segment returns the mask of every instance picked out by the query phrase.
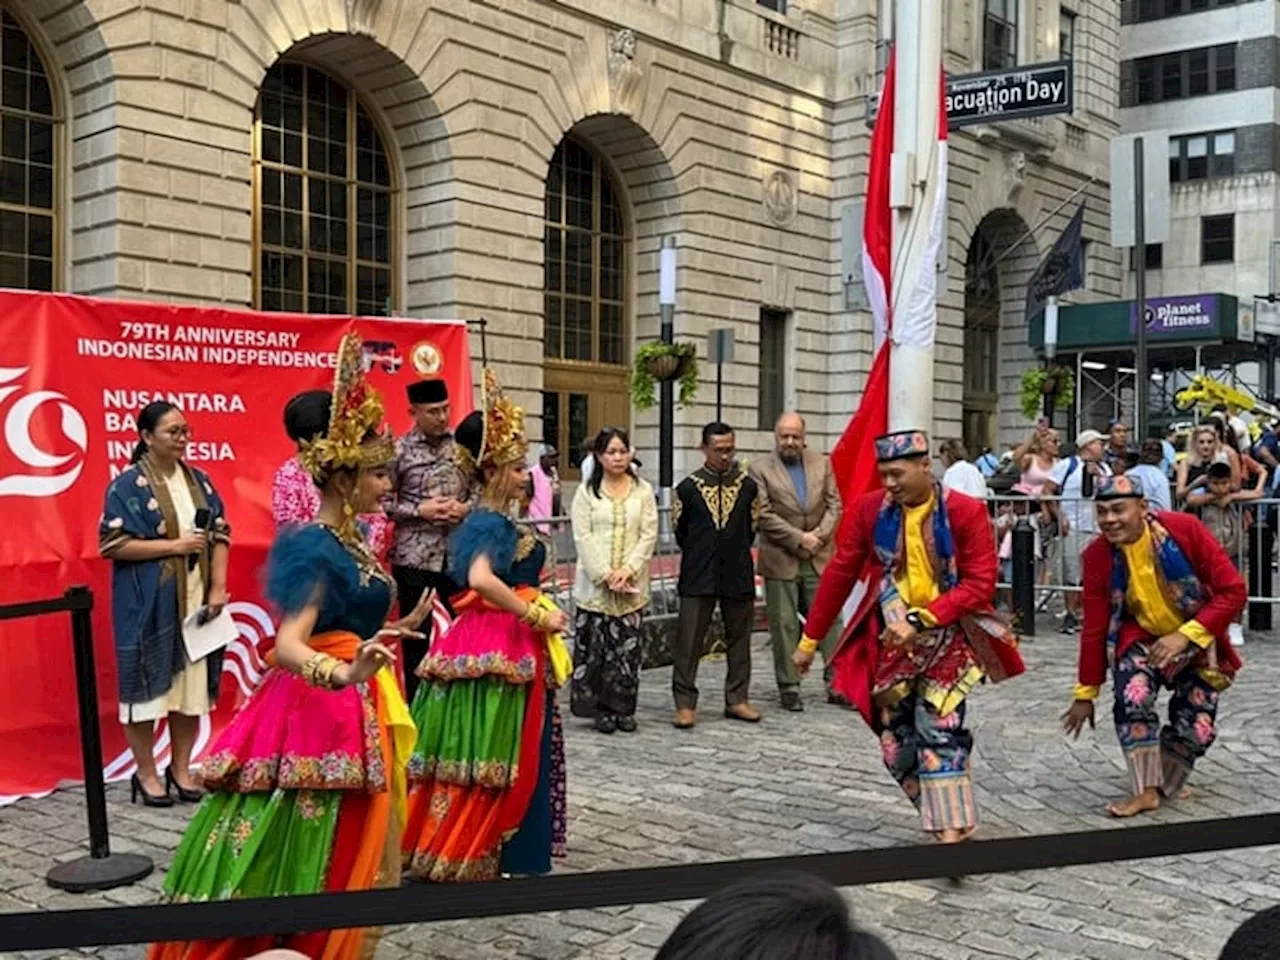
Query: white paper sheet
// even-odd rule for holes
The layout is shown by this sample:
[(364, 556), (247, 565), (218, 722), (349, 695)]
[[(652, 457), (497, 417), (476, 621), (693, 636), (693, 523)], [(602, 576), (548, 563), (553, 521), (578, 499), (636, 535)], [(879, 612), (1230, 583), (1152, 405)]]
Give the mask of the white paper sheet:
[(183, 641), (190, 661), (194, 663), (227, 646), (238, 636), (238, 630), (228, 609), (224, 607), (221, 614), (201, 626), (197, 621), (202, 611), (193, 612), (183, 623)]

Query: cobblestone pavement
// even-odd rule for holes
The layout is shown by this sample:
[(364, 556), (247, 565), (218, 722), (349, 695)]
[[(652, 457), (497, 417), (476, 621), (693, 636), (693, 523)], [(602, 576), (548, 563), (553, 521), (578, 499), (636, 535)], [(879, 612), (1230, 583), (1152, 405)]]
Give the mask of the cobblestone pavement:
[[(586, 870), (892, 846), (919, 841), (916, 818), (881, 766), (876, 742), (853, 714), (827, 705), (809, 688), (804, 714), (785, 714), (777, 706), (767, 645), (757, 640), (753, 688), (766, 720), (756, 729), (720, 718), (721, 663), (705, 663), (701, 726), (685, 734), (669, 727), (669, 670), (645, 673), (638, 734), (603, 737), (576, 720), (567, 720), (571, 851), (559, 869)], [(958, 889), (940, 881), (888, 884), (849, 890), (857, 919), (884, 934), (903, 960), (1002, 958), (1025, 960), (1214, 960), (1229, 933), (1250, 913), (1280, 902), (1280, 858), (1275, 847), (1252, 850), (970, 879)], [(976, 778), (988, 837), (1121, 826), (1102, 815), (1104, 801), (1124, 791), (1126, 779), (1109, 721), (1076, 744), (1064, 740), (1057, 723), (1071, 687), (1073, 643), (1050, 633), (1024, 647), (1031, 671), (1021, 679), (976, 692), (970, 714), (977, 739)], [(379, 958), (515, 958), (648, 960), (691, 904), (671, 903), (389, 929), (378, 951)], [(1154, 815), (1148, 822), (1265, 812), (1280, 807), (1280, 753), (1273, 692), (1280, 683), (1280, 643), (1254, 637), (1245, 649), (1248, 667), (1223, 700), (1220, 739), (1193, 778), (1195, 797)], [(160, 872), (138, 886), (83, 898), (51, 891), (41, 879), (51, 861), (81, 855), (86, 836), (80, 791), (69, 790), (0, 810), (0, 911), (152, 902), (159, 888)], [(191, 808), (154, 811), (128, 805), (124, 787), (109, 789), (114, 849), (144, 851), (167, 867)], [(106, 948), (96, 954), (113, 958), (140, 957), (140, 948)]]

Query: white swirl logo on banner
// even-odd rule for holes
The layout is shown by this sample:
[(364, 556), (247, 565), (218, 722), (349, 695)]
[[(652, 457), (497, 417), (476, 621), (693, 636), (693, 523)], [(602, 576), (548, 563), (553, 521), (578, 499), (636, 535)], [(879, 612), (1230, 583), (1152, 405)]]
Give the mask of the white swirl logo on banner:
[[(55, 470), (66, 467), (62, 472), (50, 474), (12, 474), (0, 479), (0, 496), (51, 497), (66, 491), (76, 482), (83, 470), (88, 443), (87, 424), (82, 414), (60, 392), (38, 389), (21, 397), (12, 405), (4, 419), (3, 431), (6, 444), (14, 456), (25, 466), (34, 470)], [(38, 409), (46, 403), (55, 403), (59, 406), (62, 433), (78, 450), (74, 453), (60, 455), (50, 454), (37, 445), (31, 434), (32, 421)], [(21, 387), (13, 384), (28, 372), (28, 367), (0, 368), (0, 403), (20, 392)]]
[[(235, 679), (241, 696), (247, 698), (256, 688), (268, 668), (259, 651), (260, 642), (275, 637), (275, 626), (266, 610), (259, 605), (247, 602), (233, 602), (227, 606), (237, 626), (239, 637), (225, 648), (222, 669), (224, 675), (229, 674)], [(137, 768), (130, 751), (126, 749), (104, 766), (104, 778), (108, 783), (131, 778)], [(170, 739), (167, 721), (161, 720), (156, 729), (153, 751), (158, 769), (163, 769), (169, 762)], [(199, 759), (209, 744), (213, 730), (210, 716), (201, 716), (192, 756)]]

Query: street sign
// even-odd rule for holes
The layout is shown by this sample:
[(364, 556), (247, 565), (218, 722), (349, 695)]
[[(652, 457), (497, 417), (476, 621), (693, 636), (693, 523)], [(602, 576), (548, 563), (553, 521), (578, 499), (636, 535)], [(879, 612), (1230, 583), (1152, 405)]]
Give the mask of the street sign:
[(949, 129), (955, 129), (971, 125), (1072, 112), (1074, 102), (1073, 61), (1066, 60), (1050, 63), (1032, 64), (1010, 69), (946, 78), (946, 105)]
[[(1148, 245), (1167, 242), (1169, 238), (1170, 190), (1168, 163), (1169, 151), (1167, 131), (1148, 131), (1140, 134), (1115, 136), (1110, 141), (1111, 238), (1110, 245), (1117, 248), (1134, 247), (1137, 241), (1136, 235), (1135, 168), (1134, 141), (1140, 136), (1143, 142), (1143, 187), (1145, 196), (1144, 213), (1144, 243)], [(1143, 254), (1135, 254), (1137, 263), (1144, 263)]]
[(709, 331), (707, 347), (708, 347), (708, 361), (720, 365), (734, 362), (734, 349), (735, 343), (734, 330), (730, 328), (719, 328)]

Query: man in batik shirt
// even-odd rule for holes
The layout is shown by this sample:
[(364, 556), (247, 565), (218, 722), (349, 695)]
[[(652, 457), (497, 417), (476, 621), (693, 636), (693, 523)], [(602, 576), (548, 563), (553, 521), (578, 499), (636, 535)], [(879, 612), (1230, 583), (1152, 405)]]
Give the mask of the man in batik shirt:
[[(1150, 512), (1140, 480), (1127, 475), (1100, 479), (1094, 497), (1100, 534), (1082, 552), (1084, 617), (1074, 702), (1062, 719), (1066, 731), (1077, 738), (1085, 723), (1094, 724), (1094, 704), (1110, 667), (1114, 692), (1114, 718), (1132, 781), (1132, 796), (1108, 805), (1109, 814), (1123, 818), (1159, 808), (1162, 800), (1180, 796), (1194, 764), (1214, 742), (1219, 695), (1229, 685), (1242, 663), (1229, 640), (1229, 629), (1247, 601), (1247, 589), (1231, 559), (1200, 520), (1184, 513)], [(1160, 688), (1170, 688), (1169, 722), (1161, 728), (1156, 706)]]
[[(426, 590), (434, 590), (450, 614), (449, 599), (460, 589), (447, 575), (447, 539), (468, 514), (473, 495), (469, 481), (457, 464), (455, 443), (449, 428), (451, 409), (445, 381), (431, 378), (408, 385), (407, 396), (414, 425), (398, 443), (392, 473), (394, 491), (386, 509), (395, 526), (390, 558), (402, 615), (414, 609)], [(415, 670), (430, 645), (432, 618), (428, 617), (421, 627), (425, 641), (406, 637), (401, 641), (407, 700), (411, 703), (418, 683)]]
[(943, 491), (932, 475), (927, 436), (921, 431), (905, 431), (876, 438), (877, 461), (884, 488), (849, 503), (849, 524), (839, 539), (837, 553), (824, 571), (794, 658), (802, 674), (811, 666), (819, 639), (826, 634), (859, 580), (868, 587), (833, 658), (834, 689), (849, 700), (880, 739), (885, 765), (920, 812), (924, 829), (943, 842), (955, 843), (974, 834), (978, 820), (969, 769), (973, 738), (965, 726), (968, 693), (985, 678), (996, 682), (1023, 672), (1016, 639), (991, 608), (997, 579), (996, 552), (985, 503), (956, 491)]

